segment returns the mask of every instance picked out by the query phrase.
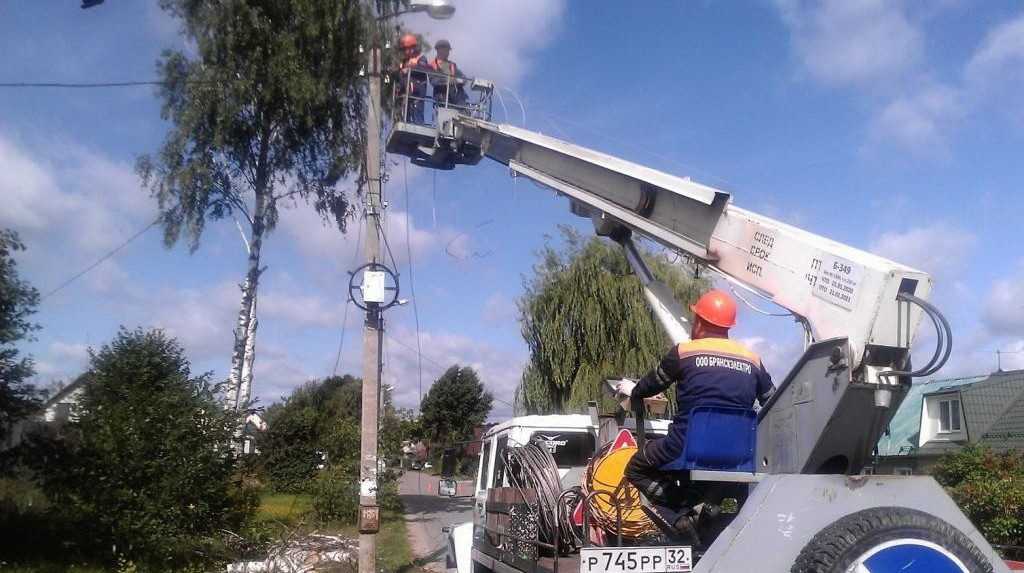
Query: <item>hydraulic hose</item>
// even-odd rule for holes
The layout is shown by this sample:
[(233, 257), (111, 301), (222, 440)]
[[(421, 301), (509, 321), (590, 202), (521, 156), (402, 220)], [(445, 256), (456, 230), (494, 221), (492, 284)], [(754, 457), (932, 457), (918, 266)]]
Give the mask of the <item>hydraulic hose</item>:
[(917, 296), (907, 293), (898, 293), (897, 300), (918, 306), (930, 319), (935, 327), (937, 338), (935, 351), (927, 364), (915, 371), (897, 370), (882, 371), (879, 376), (892, 377), (890, 376), (924, 377), (933, 375), (947, 362), (952, 350), (952, 330), (947, 320), (940, 310), (929, 302)]

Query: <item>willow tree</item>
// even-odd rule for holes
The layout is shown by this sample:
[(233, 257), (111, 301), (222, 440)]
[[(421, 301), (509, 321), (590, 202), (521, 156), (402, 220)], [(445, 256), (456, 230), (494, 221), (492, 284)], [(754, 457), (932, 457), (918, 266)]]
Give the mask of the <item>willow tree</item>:
[[(517, 405), (530, 413), (554, 413), (580, 406), (591, 400), (601, 400), (603, 380), (626, 376), (637, 378), (655, 366), (670, 344), (644, 297), (641, 283), (632, 272), (619, 246), (607, 240), (596, 237), (585, 239), (572, 229), (560, 227), (564, 248), (558, 249), (549, 242), (538, 252), (539, 260), (533, 267), (533, 275), (524, 279), (525, 293), (518, 303), (523, 336), (531, 353), (517, 392)], [(707, 287), (705, 280), (690, 278), (679, 266), (646, 251), (643, 256), (656, 277), (666, 283), (678, 301), (688, 307)]]
[(265, 236), (276, 226), (281, 201), (306, 203), (344, 232), (351, 204), (347, 193), (336, 184), (360, 170), (365, 130), (363, 89), (358, 75), (362, 61), (359, 48), (370, 27), (364, 4), (357, 0), (160, 0), (161, 7), (179, 21), (189, 49), (165, 51), (157, 63), (163, 117), (172, 124), (157, 154), (140, 158), (136, 168), (159, 203), (166, 246), (170, 247), (184, 236), (194, 252), (208, 221), (239, 217), (248, 228), (246, 273), (241, 283), (242, 301), (235, 329), (228, 404), (240, 408), (249, 396), (238, 387), (244, 369), (251, 373), (256, 295), (260, 279), (262, 246)]

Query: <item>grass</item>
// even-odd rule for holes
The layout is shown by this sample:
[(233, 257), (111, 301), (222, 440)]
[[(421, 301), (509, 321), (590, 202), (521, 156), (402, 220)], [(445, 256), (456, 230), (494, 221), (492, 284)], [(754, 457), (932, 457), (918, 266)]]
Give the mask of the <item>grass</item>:
[(297, 494), (281, 494), (265, 493), (260, 496), (260, 502), (255, 519), (266, 522), (278, 522), (287, 525), (295, 525), (310, 512), (312, 504), (312, 496)]
[[(377, 569), (389, 572), (407, 573), (418, 570), (408, 540), (406, 525), (401, 513), (384, 511), (381, 516), (381, 527), (377, 537)], [(358, 535), (358, 531), (354, 525), (345, 524), (333, 532), (348, 537), (354, 537)]]
[[(263, 493), (254, 519), (267, 528), (272, 538), (315, 531), (347, 537), (358, 537), (356, 525), (344, 523), (319, 523), (311, 512), (312, 498), (308, 495)], [(378, 552), (377, 570), (389, 573), (417, 573), (421, 570), (415, 561), (408, 540), (405, 522), (401, 512), (387, 511), (382, 513), (381, 529), (377, 538)], [(6, 502), (8, 511), (13, 509), (21, 518), (12, 523), (0, 518), (0, 532), (11, 535), (11, 525), (23, 530), (29, 522), (39, 527), (47, 524), (33, 522), (44, 518), (45, 501), (33, 488), (10, 482), (0, 482), (0, 502)], [(7, 563), (0, 556), (0, 571), (16, 573), (100, 573), (108, 570), (101, 567), (82, 565), (70, 565), (62, 559), (40, 559), (16, 565)]]
[[(314, 531), (354, 538), (359, 535), (356, 525), (345, 523), (319, 523), (311, 513), (312, 496), (297, 494), (276, 494), (266, 493), (261, 495), (256, 520), (278, 527), (278, 532), (283, 535), (286, 531), (310, 532)], [(377, 568), (386, 572), (394, 572), (409, 573), (417, 569), (407, 535), (406, 525), (401, 512), (383, 511), (381, 517), (381, 528), (377, 538), (378, 558)]]

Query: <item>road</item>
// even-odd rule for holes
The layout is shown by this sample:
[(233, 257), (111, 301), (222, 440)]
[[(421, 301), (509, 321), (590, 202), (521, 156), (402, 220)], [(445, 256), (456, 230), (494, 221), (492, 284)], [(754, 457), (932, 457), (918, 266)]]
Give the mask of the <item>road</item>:
[[(438, 477), (419, 472), (408, 471), (402, 476), (399, 486), (399, 493), (405, 507), (405, 515), (411, 548), (417, 564), (426, 569), (437, 572), (444, 572), (447, 541), (443, 528), (448, 525), (458, 524), (472, 520), (473, 497), (450, 498), (437, 496)], [(460, 493), (471, 488), (470, 484), (461, 484), (459, 489)]]

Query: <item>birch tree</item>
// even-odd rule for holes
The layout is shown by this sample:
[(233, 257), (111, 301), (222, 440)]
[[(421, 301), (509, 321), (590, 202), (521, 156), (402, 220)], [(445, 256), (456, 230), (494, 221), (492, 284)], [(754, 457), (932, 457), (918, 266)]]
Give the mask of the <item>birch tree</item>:
[(162, 117), (171, 124), (158, 152), (140, 157), (136, 167), (146, 186), (158, 200), (166, 245), (170, 247), (183, 238), (195, 252), (208, 222), (238, 216), (247, 229), (248, 252), (232, 355), (227, 404), (243, 406), (250, 391), (238, 386), (246, 367), (246, 348), (254, 349), (256, 293), (260, 284), (262, 243), (276, 225), (283, 202), (308, 204), (344, 233), (351, 206), (349, 194), (337, 183), (360, 173), (364, 141), (364, 92), (359, 76), (361, 59), (359, 47), (366, 40), (370, 19), (359, 0), (160, 0), (161, 7), (178, 20), (189, 49), (165, 51), (156, 64), (161, 81)]

